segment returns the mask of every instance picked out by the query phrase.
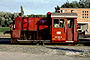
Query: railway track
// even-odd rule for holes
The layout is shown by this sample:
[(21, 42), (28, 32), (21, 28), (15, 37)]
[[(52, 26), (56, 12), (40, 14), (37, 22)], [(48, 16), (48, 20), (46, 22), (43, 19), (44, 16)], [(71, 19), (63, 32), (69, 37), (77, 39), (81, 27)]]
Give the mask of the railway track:
[[(81, 44), (90, 45), (90, 36), (88, 35), (84, 36), (79, 36), (79, 39), (78, 44)], [(10, 45), (11, 41), (11, 36), (10, 35), (6, 35), (5, 33), (5, 35), (3, 34), (1, 35), (0, 36), (0, 41), (1, 45), (3, 43), (9, 43)], [(58, 43), (57, 46), (59, 44), (60, 45), (61, 44), (62, 46), (62, 43)], [(28, 41), (30, 40), (23, 40), (27, 42)], [(50, 42), (50, 40), (45, 41), (48, 42)], [(18, 40), (21, 42), (22, 42), (22, 40)], [(41, 42), (43, 41), (45, 40), (41, 40)], [(37, 40), (34, 41), (37, 42)], [(30, 42), (32, 41), (31, 39)], [(67, 43), (63, 44), (64, 45)], [(71, 45), (73, 45), (72, 43)], [(38, 39), (38, 41), (39, 41), (39, 40)], [(27, 44), (27, 43), (26, 42), (26, 44)], [(49, 43), (49, 45), (50, 45), (50, 44)], [(70, 45), (70, 44), (69, 43), (69, 45)], [(76, 45), (76, 44), (75, 43), (75, 45)]]
[[(77, 44), (73, 44), (73, 43), (67, 45), (88, 45), (90, 46), (90, 39), (79, 39), (79, 40)], [(11, 38), (0, 38), (0, 44), (11, 44)], [(54, 45), (66, 45), (68, 44), (66, 43), (59, 43), (57, 44)], [(53, 45), (52, 43), (51, 45)], [(27, 44), (27, 43), (26, 42), (26, 44)], [(32, 44), (32, 43), (31, 42), (31, 44)], [(48, 45), (48, 44), (47, 43), (47, 45)], [(50, 44), (49, 43), (49, 45), (50, 45)]]
[(10, 43), (11, 39), (12, 38), (0, 38), (0, 43)]

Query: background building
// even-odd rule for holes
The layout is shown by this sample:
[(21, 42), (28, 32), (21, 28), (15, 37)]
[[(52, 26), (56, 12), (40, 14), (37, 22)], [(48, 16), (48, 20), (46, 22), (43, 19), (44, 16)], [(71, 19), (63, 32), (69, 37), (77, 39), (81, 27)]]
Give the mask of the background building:
[(60, 13), (77, 13), (78, 16), (77, 21), (78, 25), (80, 26), (79, 31), (80, 29), (83, 33), (83, 31), (88, 32), (90, 32), (90, 9), (88, 8), (60, 8)]

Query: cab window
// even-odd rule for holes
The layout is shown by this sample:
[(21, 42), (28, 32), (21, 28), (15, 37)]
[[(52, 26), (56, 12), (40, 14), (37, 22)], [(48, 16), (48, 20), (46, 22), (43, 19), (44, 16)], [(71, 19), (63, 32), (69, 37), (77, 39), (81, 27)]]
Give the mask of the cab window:
[(73, 28), (74, 26), (74, 21), (69, 19), (67, 21), (67, 27), (69, 28)]
[(64, 28), (64, 19), (54, 19), (53, 22), (53, 27), (56, 28)]

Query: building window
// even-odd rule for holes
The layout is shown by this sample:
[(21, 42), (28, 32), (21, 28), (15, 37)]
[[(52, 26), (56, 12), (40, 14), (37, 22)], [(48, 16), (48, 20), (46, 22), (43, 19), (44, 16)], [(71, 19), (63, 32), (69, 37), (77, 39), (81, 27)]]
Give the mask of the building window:
[(71, 10), (71, 13), (74, 13), (74, 10)]
[(66, 11), (62, 10), (61, 9), (61, 13), (64, 13)]
[(83, 16), (85, 15), (83, 14), (82, 14)]
[(86, 14), (86, 11), (85, 12)]
[(61, 10), (61, 14), (63, 11), (64, 10)]
[(84, 11), (81, 12), (84, 13)]
[(62, 12), (64, 13), (66, 11), (63, 10)]
[(88, 18), (88, 11), (82, 11), (82, 18)]

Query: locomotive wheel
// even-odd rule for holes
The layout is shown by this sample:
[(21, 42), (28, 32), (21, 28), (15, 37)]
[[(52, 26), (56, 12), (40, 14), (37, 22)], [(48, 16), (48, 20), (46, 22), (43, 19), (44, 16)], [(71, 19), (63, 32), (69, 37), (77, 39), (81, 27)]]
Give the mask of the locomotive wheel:
[(17, 39), (12, 38), (11, 41), (12, 44), (17, 43)]

